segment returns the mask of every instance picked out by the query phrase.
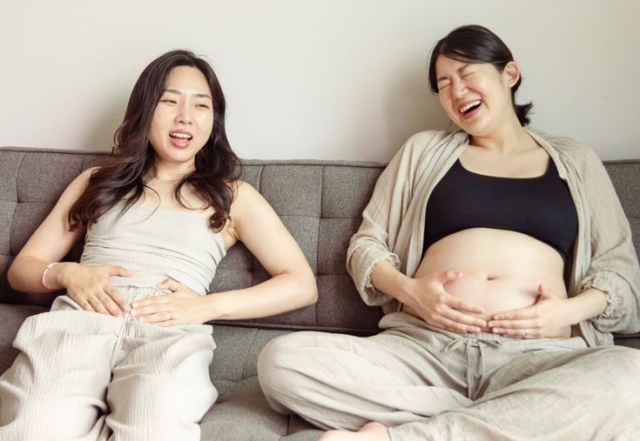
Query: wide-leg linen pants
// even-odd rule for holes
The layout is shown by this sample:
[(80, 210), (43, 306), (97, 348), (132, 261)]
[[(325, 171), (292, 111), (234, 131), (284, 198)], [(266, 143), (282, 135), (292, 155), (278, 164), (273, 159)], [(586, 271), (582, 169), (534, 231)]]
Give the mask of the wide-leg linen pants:
[(384, 317), (380, 324), (384, 332), (368, 338), (313, 332), (293, 333), (273, 340), (263, 349), (258, 362), (258, 374), (261, 386), (271, 405), (282, 413), (296, 413), (321, 428), (357, 430), (369, 421), (378, 421), (390, 427), (389, 433), (393, 441), (422, 440), (539, 441), (640, 440), (640, 351), (622, 347), (588, 348), (581, 338), (559, 339), (515, 339), (487, 333), (462, 335), (429, 327), (425, 322), (405, 313), (394, 313)]
[(199, 421), (217, 398), (217, 391), (210, 382), (209, 369), (214, 347), (210, 326), (161, 327), (107, 315), (70, 309), (65, 309), (32, 316), (24, 322), (13, 345), (21, 351), (14, 363), (0, 378), (0, 441), (108, 440), (129, 441), (200, 441)]

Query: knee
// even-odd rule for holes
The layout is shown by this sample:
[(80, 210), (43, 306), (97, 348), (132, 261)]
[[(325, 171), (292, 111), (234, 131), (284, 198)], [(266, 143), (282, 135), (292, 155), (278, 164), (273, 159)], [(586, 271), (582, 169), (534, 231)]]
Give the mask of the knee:
[(60, 440), (81, 438), (96, 431), (99, 420), (99, 407), (103, 413), (105, 408), (101, 406), (81, 406), (71, 400), (66, 400), (60, 395), (51, 395), (41, 394), (37, 396), (30, 396), (20, 403), (17, 409), (12, 409), (5, 400), (0, 400), (2, 419), (0, 423), (0, 439), (9, 441), (14, 440), (18, 441), (31, 440)]
[(263, 391), (269, 402), (273, 405), (277, 402), (282, 402), (277, 398), (285, 395), (296, 395), (296, 382), (295, 378), (300, 371), (301, 364), (300, 359), (303, 349), (306, 346), (300, 341), (300, 337), (304, 338), (303, 333), (296, 334), (290, 334), (275, 338), (265, 345), (258, 358), (257, 367), (258, 380)]
[(265, 394), (269, 397), (272, 391), (278, 389), (276, 385), (282, 377), (282, 372), (286, 370), (281, 354), (286, 344), (285, 340), (289, 336), (283, 336), (274, 339), (267, 343), (260, 352), (257, 363), (257, 373), (260, 384)]

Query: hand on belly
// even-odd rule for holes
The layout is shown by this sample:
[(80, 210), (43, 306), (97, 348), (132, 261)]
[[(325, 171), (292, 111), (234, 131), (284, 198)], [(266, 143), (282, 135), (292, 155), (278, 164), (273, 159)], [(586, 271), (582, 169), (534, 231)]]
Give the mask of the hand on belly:
[(492, 276), (463, 273), (459, 279), (445, 284), (445, 290), (450, 294), (484, 309), (484, 313), (475, 315), (488, 321), (496, 313), (528, 307), (534, 305), (538, 296), (537, 284), (528, 285), (516, 280), (512, 277), (496, 275)]

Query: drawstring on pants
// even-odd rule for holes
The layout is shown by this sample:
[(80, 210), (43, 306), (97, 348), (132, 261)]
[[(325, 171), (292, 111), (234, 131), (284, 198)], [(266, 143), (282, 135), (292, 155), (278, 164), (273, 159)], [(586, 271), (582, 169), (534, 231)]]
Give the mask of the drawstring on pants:
[[(460, 346), (464, 345), (464, 350), (467, 361), (466, 377), (467, 383), (467, 395), (472, 401), (476, 399), (473, 392), (476, 388), (475, 379), (480, 378), (485, 372), (485, 350), (487, 347), (492, 348), (497, 348), (501, 346), (503, 342), (492, 340), (479, 340), (474, 336), (463, 336), (453, 340), (445, 346), (444, 353), (449, 353), (457, 350)], [(473, 350), (477, 347), (477, 351)]]

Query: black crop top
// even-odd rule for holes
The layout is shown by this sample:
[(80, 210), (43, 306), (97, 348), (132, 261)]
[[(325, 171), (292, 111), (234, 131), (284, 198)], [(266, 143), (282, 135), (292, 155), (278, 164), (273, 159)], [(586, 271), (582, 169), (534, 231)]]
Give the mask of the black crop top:
[(491, 228), (515, 231), (531, 236), (555, 248), (566, 261), (571, 251), (578, 227), (577, 215), (574, 203), (566, 184), (560, 177), (553, 161), (549, 158), (549, 164), (546, 171), (542, 176), (533, 178), (507, 178), (482, 175), (466, 170), (458, 160), (435, 187), (427, 203), (426, 210), (423, 254), (434, 243), (446, 236), (468, 228)]

